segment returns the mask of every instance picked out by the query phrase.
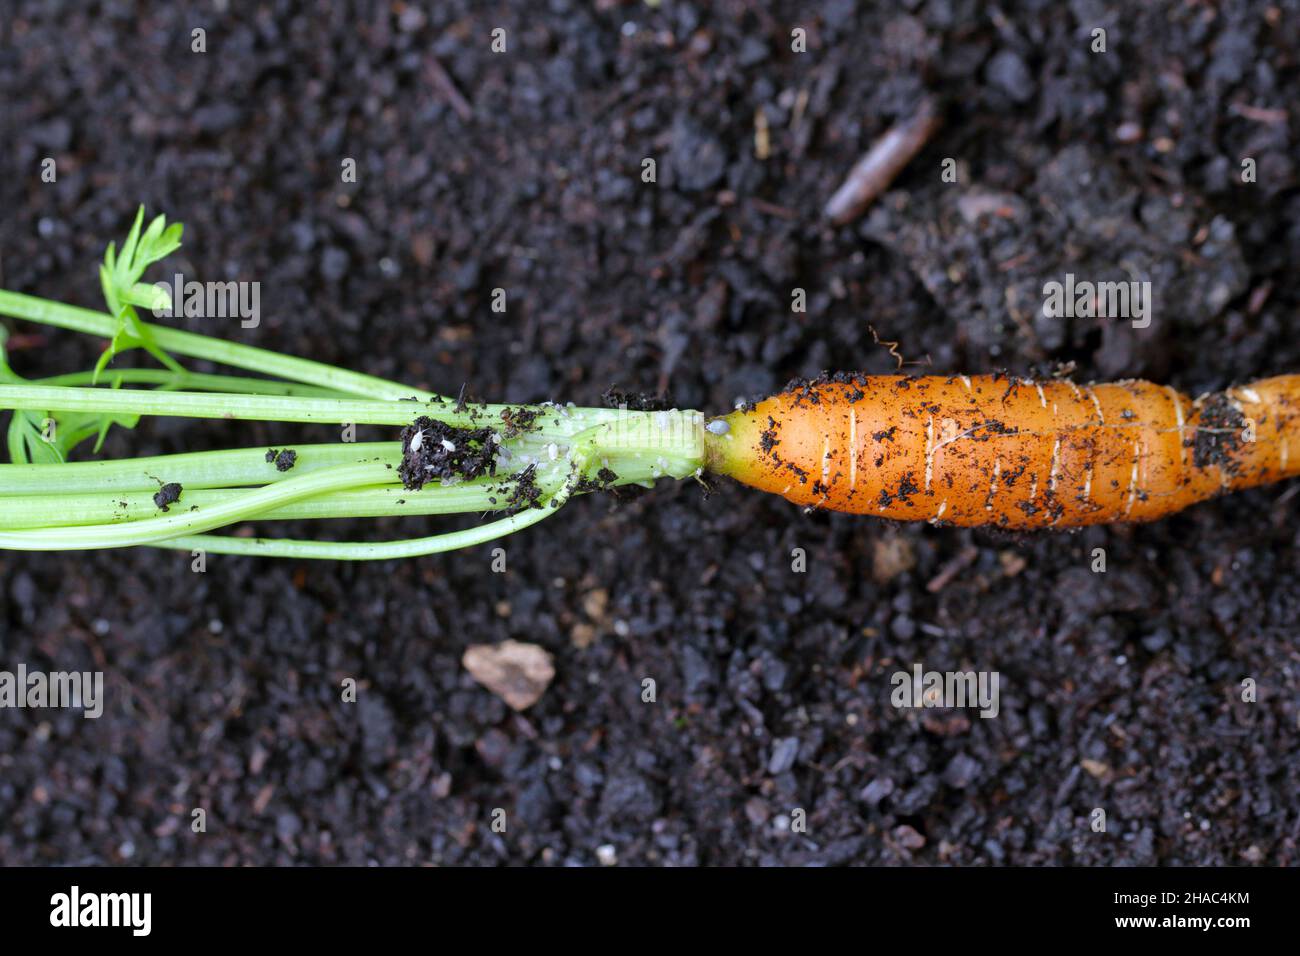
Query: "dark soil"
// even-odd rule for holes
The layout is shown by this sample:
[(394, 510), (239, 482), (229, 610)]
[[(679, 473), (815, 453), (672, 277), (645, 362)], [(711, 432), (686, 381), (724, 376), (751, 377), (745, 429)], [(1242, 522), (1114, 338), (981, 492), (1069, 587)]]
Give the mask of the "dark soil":
[(405, 488), (415, 490), (422, 488), (426, 482), (445, 479), (468, 480), (495, 474), (497, 433), (492, 428), (464, 428), (451, 426), (443, 422), (421, 416), (401, 431), (403, 455), (398, 472)]
[(277, 450), (279, 449), (269, 449), (266, 455), (265, 459), (267, 463), (273, 463), (279, 472), (286, 472), (292, 469), (296, 463), (297, 455), (295, 451), (291, 449)]
[(170, 505), (176, 503), (180, 498), (183, 489), (181, 484), (173, 482), (162, 484), (159, 490), (153, 496), (154, 505), (164, 512), (168, 512)]
[(513, 515), (525, 510), (541, 507), (540, 500), (542, 492), (535, 479), (536, 465), (530, 465), (523, 470), (510, 476), (509, 482), (503, 490), (506, 495), (506, 515)]
[(505, 408), (500, 413), (503, 425), (501, 432), (501, 438), (506, 441), (533, 430), (537, 427), (537, 419), (542, 415), (538, 409), (529, 407)]
[[(261, 281), (261, 325), (180, 317), (184, 326), (452, 393), (464, 382), (490, 401), (599, 403), (610, 383), (715, 413), (826, 369), (895, 372), (897, 353), (941, 373), (1014, 372), (1074, 362), (1078, 380), (1140, 375), (1196, 393), (1300, 367), (1300, 203), (1295, 172), (1300, 6), (1297, 2), (1003, 4), (933, 0), (896, 5), (695, 3), (319, 4), (83, 4), (13, 0), (0, 18), (0, 286), (96, 307), (102, 248), (125, 233), (139, 202), (186, 224), (185, 247), (162, 270), (200, 279)], [(1016, 537), (815, 513), (724, 483), (710, 498), (686, 481), (621, 501), (586, 495), (534, 530), (462, 553), (384, 564), (341, 565), (210, 556), (201, 574), (185, 552), (147, 551), (0, 556), (0, 668), (103, 669), (107, 701), (98, 721), (61, 711), (0, 711), (0, 862), (263, 863), (818, 863), (1298, 863), (1300, 527), (1294, 484), (1223, 497), (1155, 525)], [(944, 104), (942, 129), (862, 220), (832, 229), (819, 213), (857, 158), (928, 93)], [(166, 419), (111, 434), (111, 456), (336, 440), (333, 428)], [(516, 715), (461, 668), (465, 647), (509, 638), (540, 644), (554, 655), (556, 677), (537, 705)], [(1156, 298), (1149, 327), (1099, 318), (1042, 318), (1042, 285), (1069, 272), (1096, 281), (1150, 278)], [(891, 675), (922, 668), (998, 672), (1000, 714), (890, 707)], [(103, 342), (22, 324), (12, 363), (27, 376), (90, 368)], [(269, 528), (275, 534), (391, 539), (425, 533), (443, 520), (405, 518)], [(769, 158), (756, 157), (756, 113), (768, 129)], [(808, 53), (790, 52), (792, 27), (808, 30)], [(42, 158), (57, 159), (58, 183), (40, 182)], [(493, 28), (507, 30), (508, 53), (489, 52)], [(1107, 29), (1108, 53), (1089, 51), (1093, 28)], [(191, 30), (202, 26), (208, 53), (191, 53)], [(339, 182), (344, 159), (356, 159), (357, 183)], [(657, 183), (641, 181), (644, 158), (657, 159)], [(791, 312), (793, 288), (806, 290), (807, 312)]]
[(1195, 467), (1202, 468), (1214, 465), (1221, 467), (1225, 473), (1236, 476), (1241, 466), (1237, 454), (1242, 446), (1240, 438), (1247, 426), (1246, 420), (1229, 396), (1223, 393), (1215, 393), (1206, 397), (1202, 412), (1203, 427), (1196, 432), (1194, 439), (1190, 439)]

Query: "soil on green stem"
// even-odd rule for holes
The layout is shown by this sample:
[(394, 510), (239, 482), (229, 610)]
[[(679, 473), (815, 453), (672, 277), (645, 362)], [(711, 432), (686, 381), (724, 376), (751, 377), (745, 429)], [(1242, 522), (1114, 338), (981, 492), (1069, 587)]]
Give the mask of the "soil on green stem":
[(296, 463), (297, 453), (290, 449), (279, 450), (277, 449), (269, 449), (266, 454), (265, 459), (267, 463), (273, 463), (278, 471), (283, 473), (292, 469)]
[(540, 409), (523, 406), (503, 409), (500, 414), (503, 424), (501, 435), (502, 440), (510, 440), (537, 428), (537, 420), (542, 414)]
[(616, 490), (612, 484), (618, 479), (618, 474), (606, 467), (601, 467), (595, 477), (582, 476), (575, 484), (575, 494), (581, 494), (610, 491)]
[(492, 428), (467, 428), (452, 426), (444, 422), (421, 416), (401, 432), (403, 456), (398, 472), (405, 488), (417, 491), (430, 481), (457, 481), (495, 475), (500, 434)]
[(155, 506), (164, 512), (168, 512), (171, 505), (177, 502), (182, 494), (183, 488), (180, 483), (170, 482), (162, 484), (158, 492), (153, 495)]
[(529, 509), (540, 508), (541, 504), (542, 489), (537, 485), (535, 478), (536, 465), (530, 465), (521, 471), (510, 476), (505, 511), (507, 515), (513, 515)]
[[(1076, 381), (1141, 375), (1199, 395), (1262, 375), (1300, 371), (1300, 192), (1297, 187), (1300, 3), (1184, 2), (1006, 5), (997, 19), (977, 0), (899, 4), (570, 3), (306, 5), (267, 0), (264, 16), (208, 5), (203, 23), (221, 56), (192, 56), (185, 5), (156, 4), (137, 21), (73, 4), (15, 0), (4, 11), (22, 55), (0, 58), (1, 286), (92, 306), (102, 300), (94, 267), (142, 202), (186, 224), (186, 247), (163, 269), (197, 279), (261, 281), (261, 324), (182, 316), (175, 324), (451, 393), (466, 380), (491, 401), (598, 404), (608, 383), (717, 413), (829, 368), (894, 373), (898, 363), (870, 331), (939, 375), (1076, 363)], [(0, 663), (105, 671), (105, 714), (6, 710), (0, 723), (0, 863), (594, 863), (608, 844), (622, 863), (1297, 864), (1300, 506), (1293, 484), (1230, 495), (1150, 526), (1019, 537), (816, 513), (723, 482), (710, 501), (686, 481), (616, 504), (587, 495), (531, 531), (460, 553), (372, 566), (209, 556), (200, 575), (186, 552), (0, 554)], [(928, 90), (946, 102), (944, 127), (862, 221), (831, 229), (818, 213), (860, 154)], [(148, 419), (108, 437), (109, 456), (338, 441), (332, 427)], [(554, 656), (556, 677), (538, 704), (518, 715), (462, 670), (465, 647), (510, 638), (539, 644)], [(1151, 279), (1151, 324), (1043, 314), (1043, 285), (1072, 273), (1094, 281)], [(1000, 713), (891, 707), (892, 679), (922, 669), (998, 673)], [(346, 540), (423, 536), (463, 519), (409, 518), (257, 525), (258, 533)], [(13, 351), (15, 371), (33, 377), (92, 367), (103, 342), (21, 324), (42, 343)], [(435, 56), (472, 107), (464, 120), (425, 78)], [(1089, 52), (1090, 17), (1110, 29), (1107, 55)], [(196, 840), (187, 811), (198, 805), (220, 824)], [(477, 41), (499, 25), (513, 38), (506, 56)], [(771, 155), (755, 155), (755, 113), (766, 117)], [(792, 25), (808, 28), (809, 52), (790, 52)], [(357, 159), (357, 183), (340, 182), (341, 157)], [(486, 825), (495, 807), (508, 811), (506, 835)], [(1096, 807), (1108, 812), (1104, 839), (1088, 826)], [(355, 704), (339, 701), (345, 678), (361, 688)], [(392, 430), (358, 428), (358, 440), (392, 438)], [(1258, 703), (1242, 702), (1244, 678), (1257, 682)], [(806, 811), (807, 833), (791, 833), (793, 810)], [(657, 182), (640, 179), (645, 158), (657, 159)], [(54, 157), (56, 184), (32, 174)]]

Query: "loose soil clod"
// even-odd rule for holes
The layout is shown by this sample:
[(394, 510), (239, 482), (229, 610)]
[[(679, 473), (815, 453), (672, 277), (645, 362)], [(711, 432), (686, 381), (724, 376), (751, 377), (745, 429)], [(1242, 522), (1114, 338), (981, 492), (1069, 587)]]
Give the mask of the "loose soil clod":
[(535, 477), (536, 465), (529, 465), (525, 470), (510, 476), (510, 480), (513, 484), (507, 503), (506, 514), (512, 515), (528, 509), (540, 507), (541, 488), (536, 484)]
[(656, 395), (640, 392), (626, 392), (611, 385), (601, 396), (603, 403), (610, 408), (625, 408), (632, 411), (660, 411), (670, 408), (670, 401), (667, 395)]
[(155, 505), (164, 512), (168, 512), (170, 505), (178, 501), (183, 490), (182, 485), (178, 483), (173, 482), (163, 484), (153, 497)]
[(600, 492), (613, 490), (613, 482), (617, 480), (618, 475), (608, 468), (600, 468), (595, 478), (584, 477), (580, 478), (575, 487), (575, 493), (580, 494), (594, 492)]
[(535, 429), (540, 413), (538, 409), (525, 406), (515, 408), (507, 408), (502, 410), (501, 417), (504, 426), (501, 437), (508, 440)]
[(470, 480), (486, 475), (495, 475), (498, 434), (491, 428), (459, 428), (422, 416), (402, 431), (403, 458), (398, 471), (404, 487), (410, 490), (420, 490), (430, 480), (445, 481), (451, 479)]
[(1195, 465), (1201, 469), (1216, 464), (1229, 474), (1236, 474), (1240, 467), (1236, 454), (1240, 448), (1247, 423), (1241, 411), (1226, 393), (1220, 392), (1206, 397), (1203, 401), (1200, 416), (1200, 426), (1195, 432), (1194, 437), (1186, 442), (1192, 447)]
[(296, 463), (296, 452), (289, 449), (279, 450), (271, 449), (267, 452), (265, 460), (269, 463), (273, 463), (279, 472), (286, 472), (293, 468)]

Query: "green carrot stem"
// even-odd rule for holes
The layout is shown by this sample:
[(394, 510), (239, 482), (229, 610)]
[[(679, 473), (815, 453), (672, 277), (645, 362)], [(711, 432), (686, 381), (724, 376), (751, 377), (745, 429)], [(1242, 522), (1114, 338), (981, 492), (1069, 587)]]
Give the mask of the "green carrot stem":
[[(238, 376), (188, 372), (177, 373), (167, 369), (117, 369), (105, 372), (97, 378), (100, 385), (112, 387), (127, 384), (154, 385), (172, 389), (253, 394), (335, 398), (350, 397), (345, 392), (292, 382)], [(85, 371), (32, 380), (31, 384), (50, 386), (88, 386), (95, 384), (94, 371)]]
[[(475, 427), (503, 422), (502, 415), (521, 412), (521, 406), (500, 405), (477, 405), (458, 410), (448, 402), (321, 398), (170, 391), (108, 389), (28, 384), (0, 384), (0, 408), (46, 412), (87, 412), (116, 415), (139, 415), (333, 424), (407, 425), (421, 415), (458, 427)], [(537, 415), (534, 427), (523, 436), (529, 442), (561, 441), (596, 425), (608, 425), (613, 432), (643, 431), (659, 421), (677, 423), (681, 415), (698, 413), (660, 412), (631, 412), (621, 409), (604, 409), (530, 405), (527, 409)]]
[(421, 538), (382, 542), (338, 542), (306, 540), (257, 538), (241, 538), (219, 535), (184, 536), (157, 543), (155, 547), (230, 555), (325, 560), (390, 560), (442, 553), (485, 543), (511, 534), (538, 523), (556, 512), (558, 508), (549, 504), (469, 529)]
[(539, 507), (468, 529), (421, 538), (382, 542), (337, 542), (305, 540), (256, 538), (249, 539), (218, 535), (183, 536), (159, 543), (155, 547), (221, 554), (321, 560), (388, 560), (441, 553), (485, 543), (513, 533), (540, 522), (558, 511), (572, 490), (572, 485), (567, 485), (551, 497), (540, 502)]
[[(0, 532), (0, 548), (31, 551), (84, 550), (150, 544), (180, 535), (193, 535), (232, 523), (249, 519), (267, 510), (327, 492), (383, 483), (390, 471), (379, 461), (336, 466), (243, 492), (234, 500), (201, 508), (188, 509), (158, 517), (120, 524), (67, 527), (44, 527), (33, 530)], [(173, 508), (186, 508), (178, 502)]]
[[(255, 516), (255, 521), (434, 515), (499, 511), (508, 508), (510, 493), (499, 481), (443, 486), (429, 486), (414, 492), (396, 484), (329, 492), (267, 510)], [(38, 498), (0, 496), (0, 529), (11, 530), (103, 524), (120, 524), (155, 517), (160, 513), (150, 491), (132, 491), (115, 493), (49, 495)], [(248, 493), (246, 489), (185, 489), (173, 508), (187, 509), (195, 505), (203, 509), (237, 500)]]
[[(181, 483), (187, 488), (210, 488), (261, 485), (332, 465), (377, 460), (395, 469), (401, 458), (401, 442), (384, 442), (295, 444), (296, 462), (291, 471), (281, 472), (266, 459), (267, 447), (261, 447), (141, 457), (132, 459), (71, 462), (56, 464), (0, 464), (0, 495), (45, 495), (156, 490), (160, 481)], [(571, 431), (591, 422), (598, 423), (594, 460), (618, 473), (614, 483), (641, 482), (665, 475), (684, 477), (699, 467), (703, 455), (700, 416), (694, 412), (629, 413), (600, 409), (571, 409), (538, 430), (505, 443), (511, 457), (502, 456), (499, 463), (502, 472), (521, 470), (538, 457), (547, 458), (546, 450), (553, 441), (577, 442)]]
[[(283, 355), (276, 352), (195, 333), (142, 322), (156, 344), (164, 350), (292, 381), (306, 383), (354, 395), (378, 399), (394, 400), (413, 396), (424, 401), (440, 398), (434, 393), (310, 360)], [(6, 290), (0, 290), (0, 314), (111, 339), (117, 332), (118, 322), (108, 314)]]
[(266, 461), (267, 448), (263, 447), (155, 456), (118, 460), (105, 460), (48, 464), (0, 464), (0, 496), (56, 496), (64, 494), (105, 492), (111, 495), (134, 491), (157, 491), (160, 482), (176, 482), (190, 489), (263, 485), (329, 467), (371, 461), (390, 466), (388, 482), (393, 480), (402, 455), (400, 442), (369, 442), (293, 445), (297, 461), (291, 470), (281, 473), (273, 462)]
[[(228, 394), (196, 392), (107, 389), (59, 386), (0, 384), (0, 409), (70, 412), (92, 412), (113, 414), (312, 423), (398, 425), (408, 424), (419, 414), (437, 414), (437, 405), (431, 412), (425, 403), (388, 400), (308, 398), (289, 396)], [(459, 424), (472, 422), (468, 412), (450, 412), (437, 417)]]

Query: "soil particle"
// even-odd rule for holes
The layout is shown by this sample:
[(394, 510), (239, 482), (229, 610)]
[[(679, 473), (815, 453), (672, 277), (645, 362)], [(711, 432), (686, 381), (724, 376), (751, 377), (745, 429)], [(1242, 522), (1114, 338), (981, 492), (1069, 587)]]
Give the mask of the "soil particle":
[(526, 469), (510, 476), (509, 480), (511, 484), (505, 510), (508, 515), (512, 515), (528, 509), (541, 507), (540, 500), (542, 492), (535, 479), (536, 465), (529, 465)]
[(601, 491), (618, 490), (612, 485), (618, 478), (617, 474), (608, 468), (601, 467), (594, 478), (583, 476), (577, 483), (575, 492), (580, 494)]
[(469, 480), (486, 475), (495, 475), (498, 434), (491, 428), (461, 428), (422, 416), (401, 432), (403, 456), (398, 472), (404, 487), (410, 490), (419, 490), (427, 481)]
[(297, 453), (290, 449), (279, 450), (275, 449), (269, 449), (266, 454), (265, 459), (267, 463), (273, 463), (279, 472), (286, 472), (292, 469), (296, 463)]
[(1216, 465), (1229, 474), (1235, 474), (1241, 467), (1235, 456), (1240, 447), (1247, 423), (1238, 405), (1224, 391), (1208, 396), (1203, 400), (1195, 434), (1187, 443), (1193, 448), (1193, 463), (1198, 469)]
[(799, 750), (800, 742), (798, 737), (786, 737), (778, 740), (774, 743), (772, 752), (767, 769), (768, 773), (775, 776), (785, 772), (793, 767)]
[(179, 500), (183, 489), (180, 483), (171, 482), (163, 484), (153, 496), (153, 500), (156, 506), (164, 512), (169, 511), (170, 506)]
[(898, 490), (896, 494), (897, 499), (906, 503), (909, 501), (910, 497), (920, 492), (920, 487), (916, 484), (914, 474), (910, 471), (905, 473), (900, 479)]
[(474, 679), (497, 695), (516, 711), (523, 711), (537, 703), (556, 675), (551, 655), (538, 645), (509, 640), (494, 645), (484, 644), (468, 646), (462, 657), (462, 664)]
[(860, 800), (872, 807), (876, 807), (894, 791), (894, 781), (888, 777), (880, 777), (874, 779), (863, 788), (858, 796)]
[(659, 411), (666, 410), (671, 407), (669, 397), (663, 394), (654, 394), (643, 392), (630, 392), (611, 386), (602, 393), (601, 400), (607, 408), (625, 408), (632, 411)]
[(674, 127), (672, 144), (669, 154), (671, 171), (674, 185), (685, 191), (701, 191), (713, 187), (723, 176), (727, 167), (726, 151), (719, 139), (702, 125), (685, 116), (680, 116)]
[(503, 424), (501, 439), (506, 440), (515, 438), (536, 428), (537, 419), (541, 416), (541, 410), (533, 407), (522, 406), (517, 408), (504, 408), (500, 414)]

